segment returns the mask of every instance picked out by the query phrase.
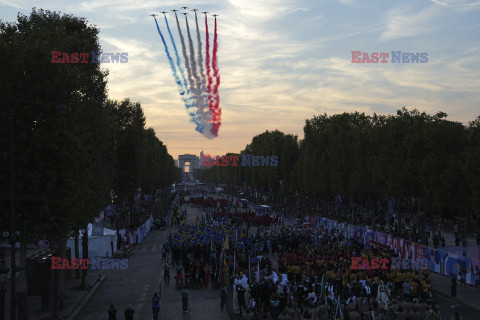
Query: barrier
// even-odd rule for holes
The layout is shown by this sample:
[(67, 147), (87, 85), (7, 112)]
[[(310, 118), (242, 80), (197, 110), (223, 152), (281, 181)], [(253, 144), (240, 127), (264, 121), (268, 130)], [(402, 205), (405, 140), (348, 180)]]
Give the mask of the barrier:
[(123, 236), (121, 237), (126, 237), (129, 244), (131, 245), (140, 243), (148, 233), (153, 225), (153, 217), (150, 217), (147, 221), (138, 228), (136, 229), (123, 229), (119, 230), (119, 234)]
[(454, 253), (432, 248), (387, 234), (370, 229), (360, 227), (353, 225), (338, 222), (338, 221), (322, 217), (318, 217), (318, 225), (331, 231), (336, 228), (345, 235), (346, 238), (361, 237), (365, 244), (376, 243), (386, 246), (400, 256), (401, 259), (409, 259), (414, 263), (421, 265), (426, 260), (430, 270), (437, 273), (452, 277), (457, 277), (459, 267), (463, 268), (466, 272), (466, 282), (469, 284), (475, 284), (474, 273), (474, 268), (480, 265), (480, 261)]

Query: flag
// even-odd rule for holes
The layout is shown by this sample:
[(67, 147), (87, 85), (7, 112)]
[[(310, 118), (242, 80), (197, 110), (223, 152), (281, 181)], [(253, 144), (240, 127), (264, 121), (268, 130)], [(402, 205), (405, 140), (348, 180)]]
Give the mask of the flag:
[(229, 250), (228, 235), (225, 235), (224, 246), (223, 245), (224, 249), (225, 250)]
[(325, 292), (324, 280), (325, 274), (323, 274), (322, 277), (321, 291), (321, 295), (324, 295), (325, 293), (325, 302), (327, 302), (327, 300)]
[(259, 265), (259, 261), (258, 259), (257, 266), (257, 272), (256, 277), (257, 283), (260, 283), (260, 272)]

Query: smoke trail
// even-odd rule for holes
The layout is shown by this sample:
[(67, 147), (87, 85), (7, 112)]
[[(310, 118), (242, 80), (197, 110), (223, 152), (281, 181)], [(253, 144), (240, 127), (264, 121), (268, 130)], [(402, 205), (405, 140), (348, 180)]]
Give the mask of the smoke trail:
[(195, 15), (196, 31), (197, 35), (198, 51), (198, 57), (200, 73), (202, 80), (202, 89), (204, 92), (206, 82), (203, 65), (202, 47), (201, 36), (200, 34), (198, 20), (196, 11), (195, 10)]
[(218, 131), (221, 124), (221, 115), (220, 100), (218, 90), (220, 83), (220, 77), (219, 73), (217, 55), (218, 47), (217, 24), (216, 18), (215, 16), (214, 37), (213, 45), (212, 62), (213, 76), (216, 80), (213, 89), (213, 95), (212, 93), (214, 103), (212, 111), (212, 126), (211, 130), (212, 134), (216, 137), (218, 136)]
[(192, 73), (190, 67), (189, 59), (187, 55), (185, 43), (177, 15), (175, 11), (175, 16), (178, 30), (181, 42), (182, 49), (182, 53), (185, 61), (185, 64), (188, 76), (188, 80), (191, 85), (192, 83), (192, 86), (191, 91), (194, 92), (193, 84), (194, 82), (192, 77)]
[[(192, 95), (190, 90), (188, 81), (185, 74), (185, 70), (182, 64), (175, 41), (173, 35), (169, 26), (168, 20), (165, 15), (165, 21), (166, 25), (175, 54), (176, 58), (176, 64), (177, 68), (180, 72), (181, 76), (183, 80), (183, 85), (188, 96), (188, 101), (186, 101), (191, 109), (196, 107), (196, 102)], [(200, 117), (198, 117), (200, 122), (202, 123), (200, 133), (205, 135), (209, 138), (211, 134), (210, 130), (202, 131), (205, 126), (204, 122), (201, 121)], [(212, 126), (208, 125), (206, 129)], [(196, 115), (197, 113), (195, 108)]]
[(191, 121), (196, 124), (196, 130), (202, 133), (204, 126), (200, 121), (200, 117), (195, 110), (194, 105), (193, 106), (189, 103), (191, 99), (190, 94), (185, 95), (185, 91), (181, 81), (177, 73), (172, 57), (171, 57), (166, 43), (157, 21), (155, 17), (154, 18), (156, 24), (157, 30), (162, 40), (165, 50), (167, 57), (169, 61), (172, 72), (178, 87), (178, 89), (183, 101), (184, 101), (189, 115), (191, 117)]
[(206, 92), (206, 77), (204, 71), (203, 65), (202, 44), (197, 14), (195, 10), (195, 22), (196, 26), (197, 44), (197, 48), (199, 71), (201, 80), (200, 84), (201, 100), (201, 105), (206, 114), (206, 123), (210, 123), (211, 113), (208, 107), (209, 103), (208, 99), (208, 95)]
[(176, 44), (169, 26), (168, 20), (167, 19), (165, 14), (164, 16), (166, 25), (174, 51), (176, 58), (176, 66), (179, 71), (183, 81), (183, 85), (186, 92), (186, 93), (190, 94), (190, 91), (187, 79), (185, 75), (185, 71), (183, 66), (182, 65), (178, 51)]
[(197, 71), (195, 56), (194, 47), (193, 48), (193, 43), (189, 27), (187, 16), (185, 14), (185, 19), (187, 31), (188, 39), (189, 43), (190, 55), (190, 65), (192, 70), (192, 74), (195, 79), (197, 85), (197, 89), (198, 89), (199, 77)]
[[(182, 33), (178, 17), (175, 11), (175, 16), (178, 30), (182, 48), (182, 52), (185, 62), (185, 66), (187, 71), (188, 77), (188, 81), (190, 84), (190, 90), (193, 94), (195, 98), (191, 98), (189, 101), (189, 106), (196, 106), (197, 108), (196, 114), (198, 114), (198, 105), (197, 107), (198, 99), (196, 99), (199, 91), (195, 89), (193, 76), (191, 68), (191, 63), (195, 62), (190, 61), (187, 54), (186, 49), (185, 41)], [(206, 123), (204, 119), (203, 120), (204, 116), (200, 114), (199, 116), (201, 127), (199, 132), (206, 136), (207, 138), (211, 138), (212, 132), (211, 134), (211, 130), (204, 131)], [(210, 127), (209, 123), (207, 127)]]
[(210, 111), (214, 110), (213, 109), (212, 93), (211, 95), (213, 80), (211, 73), (210, 58), (210, 51), (209, 36), (208, 23), (207, 16), (205, 13), (205, 17), (206, 39), (206, 59), (205, 63), (206, 67), (206, 73), (208, 81), (206, 90), (207, 94), (208, 101)]
[(193, 83), (192, 86), (192, 90), (195, 96), (198, 113), (201, 119), (202, 123), (207, 124), (209, 120), (207, 115), (205, 111), (205, 106), (202, 102), (201, 80), (198, 74), (196, 64), (195, 53), (192, 39), (187, 17), (185, 14), (185, 20), (186, 26), (189, 45), (190, 57), (189, 56), (192, 73), (195, 81), (195, 90), (193, 90)]

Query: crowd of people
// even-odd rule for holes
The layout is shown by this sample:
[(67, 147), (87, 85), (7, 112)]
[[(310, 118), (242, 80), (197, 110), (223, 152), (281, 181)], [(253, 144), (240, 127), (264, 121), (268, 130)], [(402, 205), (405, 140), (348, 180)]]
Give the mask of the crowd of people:
[[(435, 301), (428, 269), (391, 268), (391, 260), (400, 257), (395, 252), (384, 247), (369, 243), (363, 243), (362, 237), (345, 238), (338, 228), (328, 229), (319, 225), (302, 224), (303, 219), (290, 220), (286, 223), (274, 223), (252, 228), (248, 222), (238, 217), (238, 199), (232, 196), (224, 196), (220, 201), (214, 201), (205, 193), (205, 197), (196, 197), (194, 202), (177, 197), (170, 209), (170, 219), (172, 229), (162, 249), (163, 267), (163, 281), (168, 284), (172, 277), (182, 297), (183, 312), (187, 312), (189, 289), (211, 288), (219, 290), (220, 300), (219, 308), (223, 311), (230, 302), (234, 314), (246, 320), (329, 319), (361, 320), (370, 319), (440, 319), (440, 311)], [(443, 225), (433, 226), (428, 224), (421, 214), (403, 214), (401, 218), (394, 214), (379, 214), (392, 206), (387, 202), (378, 202), (376, 210), (335, 201), (331, 203), (324, 201), (304, 203), (304, 214), (313, 214), (333, 218), (338, 221), (372, 228), (425, 244), (431, 239), (439, 245), (444, 237)], [(181, 209), (182, 202), (198, 208), (198, 215), (194, 224), (186, 224), (186, 211)], [(286, 216), (295, 206), (285, 204), (281, 210)], [(452, 279), (452, 297), (456, 297), (456, 279)], [(457, 238), (462, 234), (462, 226), (454, 227)], [(363, 262), (355, 267), (354, 260)], [(377, 264), (379, 260), (385, 261), (382, 265)], [(262, 199), (268, 203), (268, 196)], [(280, 210), (273, 204), (273, 210)], [(407, 219), (412, 222), (405, 225)], [(153, 313), (157, 312), (154, 304)]]
[(220, 310), (225, 308), (227, 292), (231, 287), (233, 294), (232, 299), (233, 311), (245, 319), (331, 319), (335, 317), (345, 319), (438, 319), (439, 311), (435, 304), (428, 270), (392, 270), (389, 265), (384, 269), (352, 269), (352, 258), (372, 259), (380, 257), (390, 259), (396, 256), (393, 252), (362, 243), (361, 239), (345, 239), (340, 231), (318, 228), (314, 230), (308, 226), (295, 225), (258, 227), (250, 233), (240, 220), (232, 220), (230, 215), (217, 216), (207, 215), (195, 225), (184, 225), (172, 232), (164, 246), (164, 269), (165, 283), (170, 280), (170, 269), (175, 268), (175, 280), (179, 289), (186, 287), (195, 288), (209, 287), (220, 288)]
[[(402, 319), (408, 315), (412, 319), (435, 319), (439, 309), (433, 304), (433, 296), (428, 271), (396, 270), (384, 269), (352, 270), (351, 265), (352, 257), (361, 257), (367, 259), (374, 257), (392, 258), (393, 253), (374, 248), (368, 248), (360, 241), (343, 239), (325, 230), (319, 233), (316, 243), (312, 233), (300, 228), (291, 230), (286, 228), (278, 233), (264, 233), (260, 238), (264, 243), (265, 255), (276, 259), (273, 263), (267, 261), (248, 271), (257, 273), (250, 279), (245, 276), (239, 277), (234, 282), (234, 309), (238, 308), (239, 312), (246, 314), (245, 319), (331, 319), (336, 316), (345, 319)], [(272, 246), (267, 245), (270, 240)]]

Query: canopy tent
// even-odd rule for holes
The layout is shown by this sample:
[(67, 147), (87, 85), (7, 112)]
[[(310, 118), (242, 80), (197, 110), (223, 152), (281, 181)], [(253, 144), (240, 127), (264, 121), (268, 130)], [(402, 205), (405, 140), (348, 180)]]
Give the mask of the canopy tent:
[[(114, 253), (116, 250), (117, 238), (116, 231), (111, 229), (103, 228), (103, 235), (96, 236), (92, 236), (92, 231), (93, 227), (91, 223), (88, 226), (88, 251), (89, 257), (100, 256), (98, 257), (112, 256), (112, 249)], [(71, 247), (71, 258), (75, 258), (75, 242), (73, 237), (70, 237), (67, 242), (67, 247)], [(82, 251), (81, 239), (83, 235), (83, 230), (79, 230), (79, 256), (82, 257), (83, 249)]]

